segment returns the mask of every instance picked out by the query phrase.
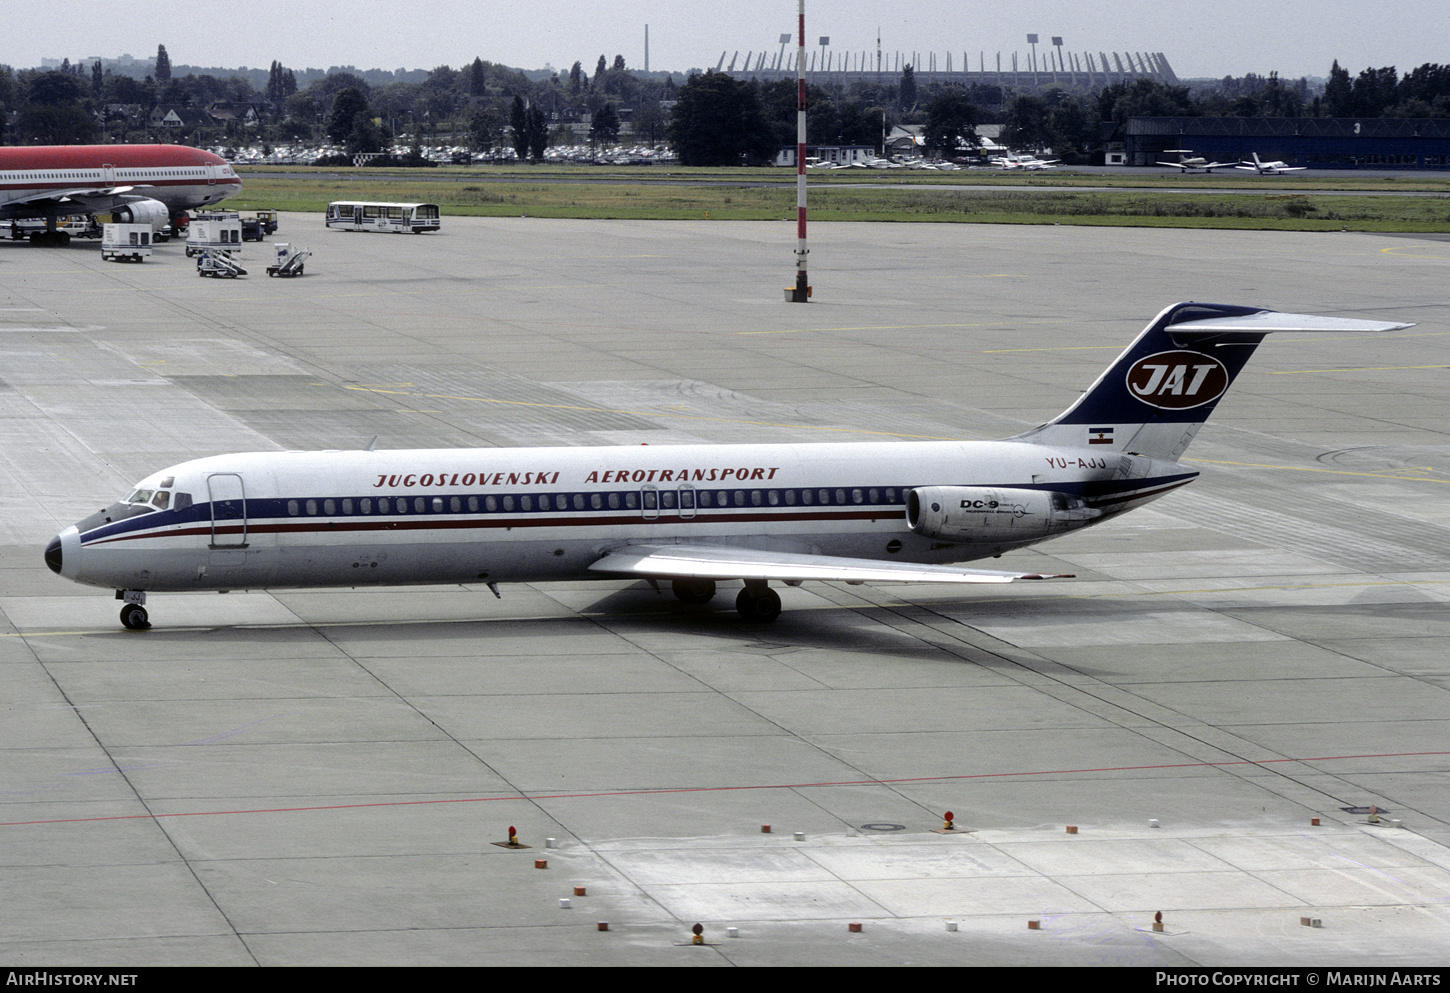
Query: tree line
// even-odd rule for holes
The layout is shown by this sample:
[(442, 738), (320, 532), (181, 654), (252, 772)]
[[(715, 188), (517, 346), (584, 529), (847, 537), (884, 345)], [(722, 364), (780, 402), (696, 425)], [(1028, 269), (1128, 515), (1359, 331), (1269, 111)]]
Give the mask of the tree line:
[[(591, 137), (602, 142), (616, 141), (626, 120), (644, 141), (662, 142), (667, 116), (660, 103), (674, 98), (676, 85), (669, 73), (638, 74), (628, 69), (622, 56), (599, 56), (592, 75), (577, 61), (567, 73), (524, 72), (477, 58), (465, 67), (437, 66), (417, 81), (395, 79), (391, 73), (332, 71), (298, 86), (298, 72), (273, 61), (264, 85), (240, 74), (172, 73), (172, 61), (163, 44), (144, 79), (103, 67), (99, 61), (88, 67), (65, 62), (58, 70), (0, 68), (0, 144), (175, 141), (212, 145), (330, 141), (352, 152), (380, 150), (406, 134), (414, 143), (441, 140), (490, 148), (510, 145), (515, 101), (522, 103), (533, 127), (542, 114), (549, 142), (561, 142), (586, 120), (593, 123)], [(161, 111), (175, 111), (182, 124), (170, 128), (158, 123)]]
[[(893, 124), (920, 125), (926, 151), (949, 158), (968, 153), (976, 143), (975, 125), (999, 124), (1002, 143), (1020, 150), (1049, 150), (1068, 163), (1087, 163), (1111, 130), (1131, 117), (1450, 117), (1450, 67), (1427, 63), (1401, 78), (1394, 68), (1366, 69), (1353, 78), (1336, 61), (1322, 90), (1306, 78), (1285, 82), (1275, 72), (1174, 86), (1149, 78), (1118, 82), (1091, 92), (1052, 87), (1030, 92), (1010, 92), (996, 85), (918, 84), (911, 66), (906, 67), (893, 87), (860, 82), (827, 90), (808, 85), (808, 145), (860, 144), (881, 146), (881, 135)], [(795, 145), (795, 82), (787, 81), (762, 84), (709, 72), (691, 77), (681, 89), (668, 135), (683, 161), (715, 165), (768, 160), (779, 148)]]
[[(329, 141), (352, 153), (384, 149), (406, 135), (411, 144), (466, 143), (478, 149), (513, 148), (520, 159), (538, 160), (547, 146), (575, 142), (581, 132), (598, 145), (614, 144), (624, 133), (643, 145), (671, 144), (686, 164), (730, 164), (768, 161), (796, 139), (796, 82), (790, 79), (762, 82), (707, 70), (677, 82), (672, 73), (630, 70), (622, 56), (599, 56), (589, 72), (581, 59), (565, 71), (524, 72), (477, 58), (459, 69), (444, 65), (405, 79), (386, 73), (290, 69), (273, 60), (265, 78), (174, 71), (164, 44), (144, 79), (103, 68), (100, 63), (18, 71), (0, 65), (0, 142), (9, 144), (179, 140), (208, 145)], [(1450, 117), (1450, 66), (1427, 63), (1402, 76), (1393, 67), (1367, 68), (1354, 75), (1335, 62), (1324, 85), (1252, 75), (1175, 86), (1144, 78), (1091, 91), (1054, 88), (1019, 93), (996, 85), (922, 84), (911, 66), (885, 79), (808, 86), (808, 143), (882, 147), (883, 136), (896, 124), (919, 125), (928, 149), (947, 156), (966, 150), (979, 124), (1000, 124), (1004, 143), (1019, 149), (1050, 149), (1066, 161), (1085, 161), (1103, 141), (1103, 122), (1121, 123), (1131, 116), (1338, 117)], [(173, 110), (182, 126), (165, 129), (157, 121), (160, 110)]]

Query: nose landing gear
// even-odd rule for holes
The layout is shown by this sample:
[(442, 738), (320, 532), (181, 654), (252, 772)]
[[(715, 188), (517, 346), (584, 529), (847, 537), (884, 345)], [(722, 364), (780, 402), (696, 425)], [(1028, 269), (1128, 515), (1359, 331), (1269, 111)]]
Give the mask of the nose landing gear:
[(145, 600), (145, 592), (132, 590), (116, 590), (116, 598), (126, 601), (120, 612), (120, 619), (123, 626), (129, 630), (144, 630), (150, 627), (148, 614), (144, 606)]
[(120, 613), (120, 619), (123, 626), (131, 630), (143, 630), (150, 627), (147, 610), (142, 606), (135, 604), (125, 604)]

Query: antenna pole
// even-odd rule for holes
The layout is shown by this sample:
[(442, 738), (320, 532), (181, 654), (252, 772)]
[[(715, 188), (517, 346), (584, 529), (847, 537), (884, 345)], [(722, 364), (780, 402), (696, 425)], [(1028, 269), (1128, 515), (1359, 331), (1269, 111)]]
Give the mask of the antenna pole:
[(794, 287), (786, 290), (786, 302), (809, 302), (811, 289), (808, 284), (807, 259), (806, 127), (805, 50), (805, 0), (798, 0), (798, 47), (797, 70), (798, 97), (797, 132), (797, 222), (796, 283)]

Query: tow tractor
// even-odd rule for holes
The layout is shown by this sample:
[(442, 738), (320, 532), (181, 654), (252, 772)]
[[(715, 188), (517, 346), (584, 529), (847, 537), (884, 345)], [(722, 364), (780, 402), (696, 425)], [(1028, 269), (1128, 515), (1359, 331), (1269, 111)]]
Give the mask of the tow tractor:
[(271, 209), (260, 209), (253, 212), (240, 214), (243, 241), (263, 241), (266, 237), (276, 233), (278, 226), (278, 211)]
[(216, 278), (234, 278), (247, 275), (247, 270), (226, 252), (213, 250), (208, 250), (200, 253), (197, 259), (197, 268), (198, 276), (208, 276)]
[(276, 259), (274, 264), (267, 267), (267, 276), (293, 277), (303, 275), (305, 260), (311, 256), (311, 251), (299, 246), (294, 247), (287, 243), (273, 243), (276, 251)]

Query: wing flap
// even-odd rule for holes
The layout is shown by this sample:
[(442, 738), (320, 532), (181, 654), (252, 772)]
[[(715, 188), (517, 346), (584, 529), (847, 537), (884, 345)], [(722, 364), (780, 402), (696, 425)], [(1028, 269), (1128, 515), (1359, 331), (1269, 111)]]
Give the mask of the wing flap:
[(891, 582), (1005, 583), (1020, 579), (1073, 578), (1066, 574), (1047, 574), (968, 569), (958, 567), (825, 556), (710, 545), (630, 545), (606, 554), (588, 567), (591, 571), (658, 578), (753, 579), (793, 582), (808, 580), (843, 581), (848, 583)]

